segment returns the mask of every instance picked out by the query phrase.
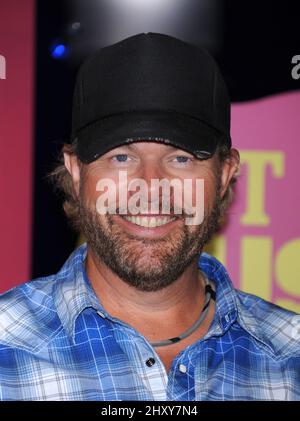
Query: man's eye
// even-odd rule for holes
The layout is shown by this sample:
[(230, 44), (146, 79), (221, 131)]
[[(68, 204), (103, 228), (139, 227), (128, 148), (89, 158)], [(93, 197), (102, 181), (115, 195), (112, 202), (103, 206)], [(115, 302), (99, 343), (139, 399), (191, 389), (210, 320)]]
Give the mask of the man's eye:
[(179, 163), (185, 163), (191, 160), (191, 158), (186, 156), (176, 156), (175, 160)]
[(127, 162), (129, 158), (127, 154), (118, 154), (114, 156), (113, 155), (112, 159), (118, 162)]

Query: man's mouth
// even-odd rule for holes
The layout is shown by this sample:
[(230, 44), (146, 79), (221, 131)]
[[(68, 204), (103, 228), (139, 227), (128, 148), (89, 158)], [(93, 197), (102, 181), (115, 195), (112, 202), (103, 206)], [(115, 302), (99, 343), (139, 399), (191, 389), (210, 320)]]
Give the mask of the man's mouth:
[(136, 225), (147, 228), (155, 228), (160, 226), (165, 225), (177, 219), (176, 217), (168, 216), (134, 216), (122, 215), (122, 218)]

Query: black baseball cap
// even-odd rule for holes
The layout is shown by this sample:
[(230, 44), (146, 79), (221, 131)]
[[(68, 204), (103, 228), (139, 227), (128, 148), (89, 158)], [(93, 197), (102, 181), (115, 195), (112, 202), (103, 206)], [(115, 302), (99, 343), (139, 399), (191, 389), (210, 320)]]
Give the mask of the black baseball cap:
[(90, 163), (113, 148), (132, 142), (147, 141), (166, 143), (189, 152), (200, 159), (206, 159), (212, 156), (220, 143), (231, 147), (230, 128), (230, 101), (226, 87), (215, 60), (203, 49), (167, 35), (155, 33), (141, 33), (99, 50), (84, 62), (78, 73), (74, 91), (71, 141), (75, 142), (77, 155), (83, 163)]

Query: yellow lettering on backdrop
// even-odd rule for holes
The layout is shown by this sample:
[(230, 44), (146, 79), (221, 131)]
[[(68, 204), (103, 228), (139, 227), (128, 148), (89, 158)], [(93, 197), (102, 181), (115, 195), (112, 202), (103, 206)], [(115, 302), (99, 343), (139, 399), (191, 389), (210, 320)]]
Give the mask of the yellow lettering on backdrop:
[(273, 246), (271, 237), (265, 236), (244, 236), (241, 241), (241, 276), (240, 289), (246, 292), (257, 295), (265, 299), (270, 301), (272, 297), (272, 248)]
[(291, 311), (293, 311), (298, 314), (300, 314), (300, 304), (292, 300), (281, 298), (280, 298), (275, 301), (275, 304)]
[(283, 177), (284, 173), (284, 152), (276, 151), (267, 151), (245, 150), (241, 152), (241, 163), (247, 165), (247, 197), (246, 212), (241, 218), (241, 222), (243, 225), (266, 226), (270, 223), (270, 218), (265, 211), (265, 197), (266, 175), (266, 167), (270, 164), (273, 176), (277, 178)]
[[(278, 252), (276, 257), (275, 268), (276, 275), (277, 281), (282, 290), (287, 293), (293, 295), (300, 297), (300, 251), (300, 238), (296, 238), (291, 240), (283, 245)], [(300, 313), (300, 305), (296, 303), (291, 300), (283, 299), (278, 299), (276, 303)]]
[[(240, 290), (257, 295), (269, 301), (272, 301), (272, 268), (275, 264), (275, 270), (278, 283), (282, 290), (289, 294), (300, 297), (300, 281), (299, 277), (300, 269), (300, 238), (294, 239), (283, 245), (277, 254), (274, 262), (272, 255), (273, 244), (271, 237), (263, 236), (247, 236), (242, 238), (241, 243), (241, 277)], [(300, 314), (300, 305), (291, 299), (283, 298), (277, 298), (276, 304)]]
[(213, 238), (205, 248), (204, 251), (212, 255), (216, 258), (224, 265), (226, 265), (226, 249), (225, 236), (223, 235), (217, 235), (213, 237)]

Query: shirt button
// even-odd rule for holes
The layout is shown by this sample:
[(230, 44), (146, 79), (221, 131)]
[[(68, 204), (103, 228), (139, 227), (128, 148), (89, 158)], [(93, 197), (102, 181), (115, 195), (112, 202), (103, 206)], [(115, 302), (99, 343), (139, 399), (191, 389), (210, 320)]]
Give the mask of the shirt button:
[(146, 365), (149, 367), (153, 366), (155, 363), (155, 359), (151, 357), (152, 358), (150, 358), (146, 361)]
[(180, 372), (185, 374), (187, 372), (187, 368), (184, 364), (180, 364), (179, 366), (179, 370)]
[(97, 313), (101, 318), (105, 318), (106, 317), (105, 314), (100, 311), (97, 311)]

